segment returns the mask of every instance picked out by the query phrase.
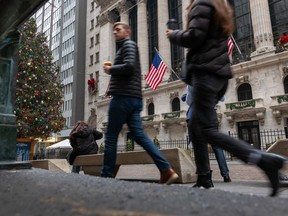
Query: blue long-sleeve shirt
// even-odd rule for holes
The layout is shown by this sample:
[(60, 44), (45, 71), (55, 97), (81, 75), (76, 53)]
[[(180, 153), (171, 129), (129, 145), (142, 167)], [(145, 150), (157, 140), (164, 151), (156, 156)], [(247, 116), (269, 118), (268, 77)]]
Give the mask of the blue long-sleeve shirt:
[(186, 100), (185, 99), (186, 103), (189, 107), (186, 114), (186, 121), (188, 122), (192, 115), (192, 111), (193, 99), (192, 95), (193, 93), (193, 87), (189, 85), (187, 85), (187, 89)]

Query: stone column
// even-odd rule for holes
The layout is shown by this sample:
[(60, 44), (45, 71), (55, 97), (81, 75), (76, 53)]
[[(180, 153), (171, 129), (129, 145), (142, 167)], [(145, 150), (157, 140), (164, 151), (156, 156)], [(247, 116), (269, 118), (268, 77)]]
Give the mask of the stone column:
[(273, 42), (273, 37), (272, 28), (269, 9), (268, 0), (250, 0), (250, 4), (251, 16), (253, 28), (254, 38), (254, 42), (256, 50), (255, 52), (251, 53), (251, 57), (255, 59), (259, 58), (261, 54), (261, 56), (266, 55), (270, 55), (274, 53), (275, 49)]
[(15, 93), (15, 88), (16, 76), (18, 69), (18, 63), (17, 59), (19, 46), (19, 33), (15, 32), (4, 38), (0, 43), (0, 71), (1, 69), (0, 78), (0, 135), (1, 139), (0, 148), (0, 161), (11, 161), (16, 159), (16, 140), (17, 132), (16, 117), (14, 114)]
[(100, 63), (99, 78), (99, 96), (104, 96), (106, 92), (109, 83), (110, 77), (111, 76), (107, 75), (103, 72), (102, 65), (103, 62), (108, 60), (113, 62), (114, 61), (115, 51), (115, 41), (113, 33), (113, 26), (114, 20), (109, 11), (108, 11), (104, 13), (99, 17), (100, 31), (100, 42), (101, 40), (100, 47), (100, 53), (101, 51), (99, 58)]
[(182, 27), (184, 29), (186, 29), (187, 23), (187, 11), (186, 7), (187, 8), (189, 4), (189, 1), (182, 1), (182, 18), (183, 22)]
[(137, 3), (138, 3), (137, 16), (137, 27), (138, 41), (137, 41), (139, 48), (141, 65), (142, 73), (142, 75), (146, 75), (148, 73), (149, 69), (149, 53), (148, 48), (149, 50), (148, 37), (147, 17), (147, 13), (146, 0), (138, 0)]
[(120, 17), (120, 21), (125, 23), (128, 24), (129, 24), (129, 14), (126, 12), (122, 13), (121, 13)]
[[(185, 30), (187, 25), (187, 13), (188, 15), (187, 8), (188, 6), (190, 1), (182, 1), (182, 21), (183, 19), (182, 29)], [(186, 56), (187, 51), (188, 53), (188, 49), (184, 49), (184, 59)]]
[(129, 8), (132, 6), (130, 2), (127, 2), (127, 0), (123, 0), (119, 2), (117, 7), (120, 13), (120, 21), (125, 23), (129, 24)]
[(166, 64), (167, 64), (168, 68), (165, 74), (164, 73), (163, 81), (167, 81), (168, 80), (171, 73), (172, 73), (170, 69), (169, 69), (171, 66), (171, 46), (169, 41), (166, 37), (165, 33), (167, 28), (166, 24), (169, 18), (168, 4), (168, 0), (161, 0), (163, 1), (158, 1), (158, 36), (159, 48), (159, 52)]

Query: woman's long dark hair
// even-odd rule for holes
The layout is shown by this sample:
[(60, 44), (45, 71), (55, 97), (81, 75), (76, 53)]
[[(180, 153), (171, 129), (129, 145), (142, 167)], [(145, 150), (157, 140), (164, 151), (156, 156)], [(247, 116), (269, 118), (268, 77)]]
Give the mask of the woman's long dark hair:
[(83, 121), (78, 121), (74, 126), (70, 133), (69, 140), (70, 138), (70, 141), (74, 139), (75, 135), (80, 129), (87, 128), (89, 127), (87, 123)]
[[(234, 29), (234, 24), (233, 11), (230, 5), (227, 1), (228, 0), (212, 0), (213, 5), (214, 3), (215, 11), (215, 15), (214, 17), (216, 25), (220, 28), (221, 28), (224, 33), (228, 36), (233, 33)], [(191, 10), (193, 6), (194, 0), (191, 0), (191, 1), (187, 8), (187, 31), (189, 27), (189, 13)]]

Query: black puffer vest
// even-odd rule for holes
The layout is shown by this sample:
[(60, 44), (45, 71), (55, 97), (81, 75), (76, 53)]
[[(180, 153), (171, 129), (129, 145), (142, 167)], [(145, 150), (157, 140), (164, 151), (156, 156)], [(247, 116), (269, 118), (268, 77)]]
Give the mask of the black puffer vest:
[(111, 66), (110, 71), (111, 76), (110, 85), (108, 92), (108, 95), (119, 96), (125, 96), (141, 98), (142, 100), (141, 81), (141, 69), (139, 55), (138, 47), (136, 43), (129, 39), (117, 42), (117, 50), (113, 66)]

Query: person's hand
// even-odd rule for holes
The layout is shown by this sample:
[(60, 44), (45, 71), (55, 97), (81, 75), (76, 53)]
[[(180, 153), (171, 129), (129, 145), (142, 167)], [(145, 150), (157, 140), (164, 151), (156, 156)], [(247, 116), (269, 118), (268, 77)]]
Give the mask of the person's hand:
[(103, 66), (104, 73), (108, 74), (109, 76), (110, 74), (110, 67), (112, 66), (108, 66), (104, 65)]
[(169, 38), (173, 31), (172, 29), (167, 29), (166, 32), (166, 37)]

